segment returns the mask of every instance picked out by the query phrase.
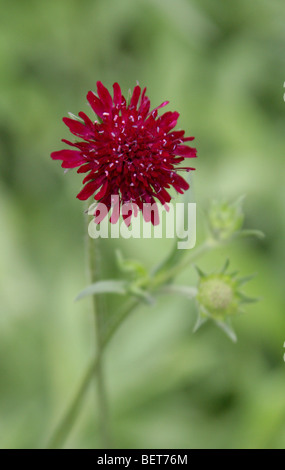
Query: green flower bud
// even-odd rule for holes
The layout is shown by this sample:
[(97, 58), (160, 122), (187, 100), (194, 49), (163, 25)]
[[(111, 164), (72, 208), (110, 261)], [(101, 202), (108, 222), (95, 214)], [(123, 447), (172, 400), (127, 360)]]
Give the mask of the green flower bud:
[(239, 198), (235, 203), (231, 204), (227, 202), (218, 202), (214, 201), (211, 205), (208, 214), (208, 221), (210, 230), (214, 238), (218, 240), (224, 241), (230, 239), (236, 232), (240, 230), (243, 224), (244, 216), (242, 208), (242, 204), (243, 198)]
[(207, 275), (197, 268), (198, 273), (200, 277), (196, 299), (198, 304), (199, 312), (197, 321), (194, 330), (195, 331), (204, 323), (208, 320), (212, 320), (234, 341), (236, 341), (236, 336), (231, 326), (231, 319), (238, 314), (243, 313), (242, 306), (245, 303), (249, 303), (258, 300), (250, 298), (245, 295), (239, 290), (240, 286), (249, 281), (254, 276), (249, 276), (242, 278), (236, 278), (237, 273), (227, 274), (226, 271), (230, 262), (227, 261), (221, 272)]
[(238, 310), (239, 305), (235, 290), (235, 284), (231, 277), (223, 274), (214, 274), (201, 279), (199, 285), (197, 299), (202, 309), (209, 315), (216, 319), (224, 319), (228, 315), (234, 315)]

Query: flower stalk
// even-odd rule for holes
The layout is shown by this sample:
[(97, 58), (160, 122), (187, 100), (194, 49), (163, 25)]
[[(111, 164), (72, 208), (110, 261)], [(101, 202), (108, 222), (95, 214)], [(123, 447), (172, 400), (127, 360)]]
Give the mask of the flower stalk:
[[(110, 440), (109, 415), (107, 399), (107, 393), (105, 383), (103, 354), (103, 329), (105, 313), (105, 301), (103, 295), (92, 295), (93, 315), (94, 315), (95, 331), (96, 355), (96, 362), (95, 375), (97, 378), (97, 385), (98, 405), (100, 429), (102, 448), (110, 448)], [(90, 275), (90, 280), (92, 284), (101, 279), (101, 260), (100, 239), (94, 240), (88, 236), (88, 255)]]
[[(96, 326), (97, 350), (96, 356), (87, 369), (81, 384), (64, 417), (50, 440), (48, 447), (49, 449), (56, 448), (63, 446), (73, 426), (80, 411), (83, 400), (93, 379), (97, 376), (98, 398), (98, 402), (100, 409), (100, 425), (104, 438), (101, 444), (110, 442), (110, 435), (108, 425), (108, 411), (103, 370), (103, 355), (106, 347), (114, 335), (121, 325), (128, 317), (141, 303), (140, 299), (130, 299), (118, 313), (103, 332), (101, 315), (104, 310), (104, 304), (99, 302), (101, 296), (93, 295), (93, 303)], [(98, 246), (91, 237), (88, 244), (88, 253), (90, 264), (90, 273), (93, 280), (97, 279), (99, 272)], [(211, 244), (205, 243), (196, 249), (184, 262), (179, 264), (179, 270), (177, 265), (175, 270), (177, 274), (189, 266), (212, 247)], [(158, 272), (152, 276), (151, 285), (158, 290), (162, 286), (171, 280), (175, 275), (174, 271)]]
[(58, 449), (62, 448), (68, 436), (72, 429), (80, 410), (87, 391), (94, 377), (98, 367), (98, 358), (97, 355), (88, 367), (83, 379), (73, 399), (61, 421), (51, 437), (47, 446), (47, 449)]
[[(74, 397), (61, 421), (51, 437), (47, 446), (47, 449), (57, 449), (62, 447), (66, 441), (73, 427), (81, 408), (82, 404), (90, 385), (95, 377), (96, 378), (99, 368), (99, 363), (102, 368), (102, 357), (106, 347), (119, 327), (129, 315), (132, 312), (140, 305), (139, 300), (130, 300), (118, 314), (116, 317), (116, 321), (110, 325), (108, 330), (101, 338), (101, 343), (100, 358), (97, 354), (88, 367), (81, 383)], [(104, 420), (104, 435), (107, 443), (107, 437), (109, 440), (111, 435), (107, 434), (108, 430), (106, 426), (107, 422)], [(105, 383), (101, 382), (101, 387)], [(104, 418), (103, 413), (100, 418)]]

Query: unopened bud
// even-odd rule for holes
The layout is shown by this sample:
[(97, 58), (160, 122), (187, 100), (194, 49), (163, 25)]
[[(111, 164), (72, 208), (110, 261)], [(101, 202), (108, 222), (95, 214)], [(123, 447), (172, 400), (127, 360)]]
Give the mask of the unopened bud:
[(214, 238), (220, 240), (224, 241), (231, 238), (235, 233), (240, 230), (243, 224), (244, 219), (244, 215), (242, 209), (242, 202), (243, 198), (240, 198), (239, 200), (232, 204), (225, 202), (213, 202), (210, 207), (208, 214), (208, 219), (209, 227)]

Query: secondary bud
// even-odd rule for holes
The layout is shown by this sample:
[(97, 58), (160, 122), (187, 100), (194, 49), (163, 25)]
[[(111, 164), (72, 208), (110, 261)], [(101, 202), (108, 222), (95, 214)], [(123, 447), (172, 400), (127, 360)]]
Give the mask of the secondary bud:
[(232, 315), (236, 313), (238, 308), (238, 302), (235, 293), (235, 286), (230, 276), (223, 275), (211, 275), (201, 279), (199, 285), (197, 299), (201, 307), (206, 310), (209, 315), (217, 319), (223, 319), (227, 315)]
[(200, 278), (198, 286), (198, 290), (196, 298), (199, 310), (198, 316), (194, 331), (196, 331), (208, 320), (212, 320), (234, 341), (236, 341), (236, 336), (231, 326), (231, 321), (232, 317), (243, 312), (242, 306), (246, 303), (250, 303), (259, 300), (248, 297), (239, 290), (241, 286), (250, 280), (254, 276), (249, 276), (242, 278), (236, 278), (237, 273), (226, 274), (229, 263), (228, 259), (220, 272), (208, 275), (204, 273), (198, 268), (197, 269)]
[(240, 230), (243, 224), (244, 219), (244, 215), (242, 209), (242, 204), (243, 198), (239, 198), (235, 203), (231, 204), (227, 202), (218, 202), (214, 201), (211, 205), (208, 214), (208, 221), (210, 230), (214, 238), (223, 241), (230, 239), (235, 233)]

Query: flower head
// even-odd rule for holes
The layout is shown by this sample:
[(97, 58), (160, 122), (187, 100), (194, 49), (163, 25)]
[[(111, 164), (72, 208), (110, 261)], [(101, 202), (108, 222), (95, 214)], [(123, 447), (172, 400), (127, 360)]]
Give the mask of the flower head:
[(254, 275), (241, 278), (237, 278), (237, 271), (229, 274), (226, 272), (229, 265), (228, 259), (223, 268), (220, 272), (211, 274), (205, 274), (198, 267), (197, 269), (200, 277), (199, 281), (198, 290), (196, 298), (199, 310), (198, 319), (195, 327), (195, 331), (204, 323), (211, 318), (217, 325), (225, 331), (232, 340), (236, 341), (236, 336), (231, 326), (231, 318), (243, 312), (243, 305), (246, 303), (256, 302), (258, 299), (247, 297), (244, 293), (240, 291), (240, 287), (254, 277)]
[[(81, 200), (85, 200), (93, 196), (95, 200), (106, 205), (108, 212), (111, 208), (111, 196), (119, 196), (119, 205), (129, 204), (130, 212), (136, 215), (135, 206), (142, 210), (144, 204), (153, 205), (155, 211), (151, 213), (151, 222), (155, 223), (156, 200), (160, 201), (165, 207), (172, 198), (168, 191), (171, 187), (181, 194), (189, 188), (189, 184), (178, 174), (179, 170), (192, 171), (192, 167), (182, 168), (178, 166), (184, 159), (196, 157), (196, 149), (188, 146), (185, 142), (192, 141), (195, 137), (185, 137), (183, 130), (174, 131), (179, 116), (178, 112), (167, 112), (159, 117), (158, 110), (169, 103), (165, 102), (150, 112), (150, 101), (146, 94), (146, 88), (142, 91), (138, 84), (134, 89), (128, 105), (117, 82), (113, 86), (113, 97), (101, 82), (97, 82), (97, 95), (91, 91), (87, 94), (87, 99), (97, 118), (94, 122), (83, 112), (79, 112), (79, 120), (74, 116), (62, 119), (73, 135), (83, 140), (74, 142), (62, 140), (74, 149), (66, 149), (51, 153), (51, 157), (56, 160), (62, 160), (62, 167), (67, 169), (78, 167), (77, 173), (88, 173), (83, 182), (84, 186), (77, 196)], [(113, 210), (110, 221), (115, 224), (121, 211)], [(129, 214), (123, 214), (124, 219), (130, 219)]]
[(239, 302), (238, 294), (236, 291), (236, 283), (231, 276), (224, 274), (213, 274), (200, 279), (197, 299), (200, 305), (200, 308), (203, 314), (213, 318), (222, 320), (229, 315), (233, 315), (238, 312)]

